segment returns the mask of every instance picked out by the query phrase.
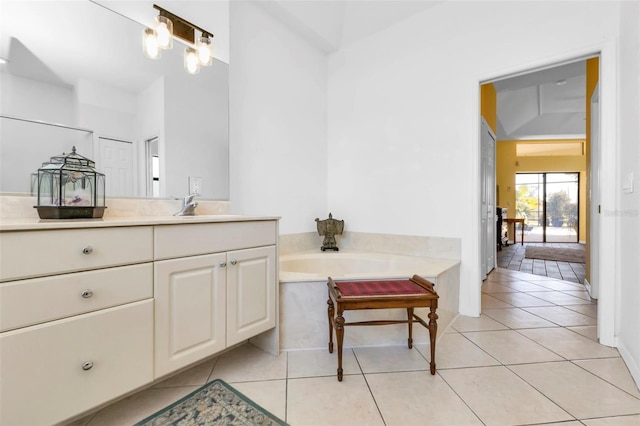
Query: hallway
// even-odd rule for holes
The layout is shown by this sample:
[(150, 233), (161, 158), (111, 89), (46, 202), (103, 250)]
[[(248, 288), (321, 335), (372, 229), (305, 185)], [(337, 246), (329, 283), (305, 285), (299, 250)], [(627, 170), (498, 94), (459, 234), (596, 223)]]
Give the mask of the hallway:
[(584, 283), (586, 269), (584, 263), (574, 263), (525, 258), (525, 253), (527, 246), (538, 246), (562, 248), (585, 250), (585, 245), (577, 243), (530, 243), (525, 242), (524, 245), (518, 243), (503, 247), (501, 251), (497, 251), (497, 267), (501, 268), (554, 278), (561, 280), (577, 283)]

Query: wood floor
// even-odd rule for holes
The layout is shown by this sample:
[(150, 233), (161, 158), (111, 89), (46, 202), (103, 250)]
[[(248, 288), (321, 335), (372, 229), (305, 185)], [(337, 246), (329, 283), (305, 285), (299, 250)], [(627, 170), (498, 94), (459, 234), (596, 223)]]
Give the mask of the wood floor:
[(584, 244), (574, 243), (526, 243), (525, 241), (524, 245), (518, 244), (513, 244), (502, 248), (497, 254), (497, 263), (498, 267), (516, 271), (531, 273), (537, 275), (545, 276), (578, 283), (584, 283), (585, 275), (585, 263), (576, 263), (562, 262), (525, 258), (525, 250), (528, 245), (535, 246), (542, 246), (562, 248), (585, 249)]

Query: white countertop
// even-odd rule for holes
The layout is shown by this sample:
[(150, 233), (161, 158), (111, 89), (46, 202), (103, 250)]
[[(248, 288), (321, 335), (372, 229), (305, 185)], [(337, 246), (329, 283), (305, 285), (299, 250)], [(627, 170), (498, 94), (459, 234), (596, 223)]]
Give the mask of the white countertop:
[(205, 223), (235, 222), (277, 220), (281, 217), (271, 216), (252, 216), (221, 214), (212, 214), (210, 215), (180, 216), (137, 216), (106, 217), (99, 219), (54, 219), (24, 218), (8, 218), (0, 219), (0, 232), (7, 231), (15, 231), (61, 229), (72, 229), (129, 226), (162, 225)]

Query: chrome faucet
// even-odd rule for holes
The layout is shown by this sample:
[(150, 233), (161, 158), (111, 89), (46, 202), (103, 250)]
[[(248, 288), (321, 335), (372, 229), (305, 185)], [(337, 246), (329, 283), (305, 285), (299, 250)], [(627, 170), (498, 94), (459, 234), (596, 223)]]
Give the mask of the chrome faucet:
[(193, 200), (199, 194), (191, 194), (183, 198), (183, 201), (181, 210), (175, 213), (174, 216), (195, 216), (195, 209), (199, 204)]

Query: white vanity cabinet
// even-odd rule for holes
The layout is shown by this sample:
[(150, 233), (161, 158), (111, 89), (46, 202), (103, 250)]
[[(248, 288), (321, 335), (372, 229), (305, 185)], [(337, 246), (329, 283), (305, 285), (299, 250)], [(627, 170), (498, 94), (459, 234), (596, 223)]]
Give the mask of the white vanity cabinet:
[(155, 268), (155, 373), (156, 379), (275, 327), (277, 314), (277, 282), (276, 251), (277, 229), (275, 220), (225, 223), (159, 226), (155, 228), (156, 257)]
[(0, 425), (50, 424), (57, 423), (118, 397), (153, 380), (153, 300), (152, 227), (133, 227), (129, 228), (76, 229), (12, 232), (0, 232), (0, 369)]
[[(157, 379), (276, 327), (278, 291), (277, 284), (277, 218), (196, 218), (115, 218), (98, 221), (22, 222), (18, 224), (0, 223), (0, 425), (41, 425), (61, 423), (151, 384)], [(268, 347), (271, 352), (278, 351), (277, 336), (277, 331), (257, 337), (256, 344)]]

